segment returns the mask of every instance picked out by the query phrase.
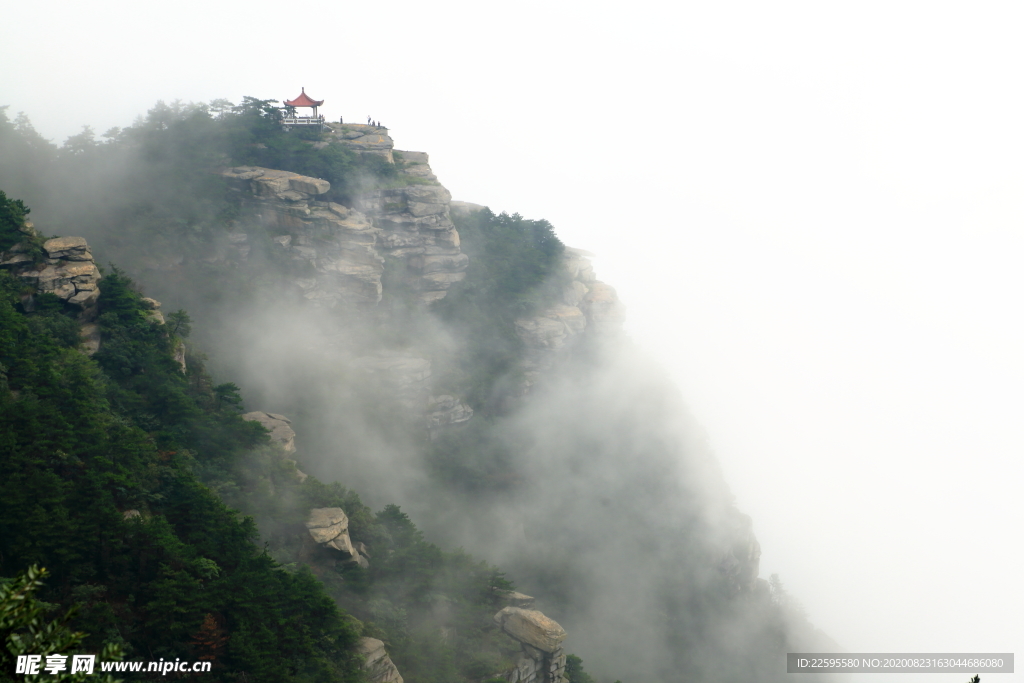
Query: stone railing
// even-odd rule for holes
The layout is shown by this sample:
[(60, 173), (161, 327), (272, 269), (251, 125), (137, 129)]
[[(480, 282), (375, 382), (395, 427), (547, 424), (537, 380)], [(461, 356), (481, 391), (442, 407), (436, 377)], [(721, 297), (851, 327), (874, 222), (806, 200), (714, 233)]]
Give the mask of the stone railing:
[(310, 125), (323, 126), (325, 123), (325, 117), (322, 115), (315, 117), (284, 117), (282, 120), (282, 124), (286, 126), (295, 126)]

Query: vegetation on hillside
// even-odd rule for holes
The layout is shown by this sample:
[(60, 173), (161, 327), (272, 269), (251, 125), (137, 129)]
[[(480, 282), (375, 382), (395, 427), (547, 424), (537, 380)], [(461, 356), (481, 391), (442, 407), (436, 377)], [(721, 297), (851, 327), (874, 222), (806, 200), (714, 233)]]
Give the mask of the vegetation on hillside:
[(387, 183), (396, 173), (395, 167), (372, 155), (358, 155), (334, 139), (319, 140), (319, 131), (284, 130), (274, 101), (247, 97), (237, 106), (221, 99), (208, 103), (159, 103), (128, 127), (111, 129), (99, 136), (88, 126), (58, 147), (38, 134), (27, 117), (20, 114), (11, 121), (4, 107), (0, 107), (0, 184), (14, 196), (27, 197), (55, 231), (93, 236), (112, 224), (122, 226), (119, 235), (122, 241), (156, 240), (209, 246), (219, 230), (235, 217), (236, 206), (211, 170), (232, 165), (256, 165), (291, 171), (328, 180), (331, 184), (330, 199), (346, 202), (364, 184)]
[[(302, 276), (259, 226), (243, 222), (236, 197), (211, 171), (225, 165), (258, 164), (327, 178), (343, 204), (365, 179), (385, 185), (396, 167), (353, 155), (338, 144), (314, 145), (308, 132), (282, 130), (271, 102), (248, 98), (241, 104), (159, 105), (129, 127), (97, 137), (88, 129), (58, 147), (41, 138), (22, 115), (11, 122), (0, 109), (0, 188), (29, 201), (49, 232), (86, 236), (95, 252), (149, 276), (147, 290), (195, 316), (195, 333), (250, 393), (262, 381), (257, 407), (292, 415), (303, 440), (303, 469), (372, 459), (429, 473), (418, 502), (399, 501), (435, 533), (482, 542), (466, 512), (505, 516), (531, 535), (497, 540), (509, 565), (556, 619), (585, 619), (622, 602), (611, 618), (638, 654), (628, 665), (656, 680), (685, 675), (696, 680), (776, 680), (770, 662), (789, 645), (790, 613), (762, 585), (738, 587), (728, 573), (733, 531), (720, 526), (733, 510), (719, 478), (704, 475), (712, 456), (704, 443), (678, 437), (679, 406), (664, 383), (614, 367), (592, 347), (557, 368), (558, 400), (545, 401), (541, 385), (522, 401), (524, 350), (514, 321), (558, 300), (566, 281), (559, 265), (563, 249), (549, 223), (485, 211), (457, 219), (468, 276), (427, 312), (413, 303), (397, 258), (384, 265), (385, 300), (371, 313), (326, 312), (290, 317), (302, 300), (282, 282)], [(190, 352), (185, 373), (173, 358), (192, 323), (182, 310), (156, 324), (128, 274), (111, 267), (99, 299), (102, 348), (92, 359), (77, 350), (79, 327), (52, 295), (38, 296), (26, 307), (23, 285), (0, 272), (0, 461), (10, 476), (0, 481), (0, 576), (13, 577), (35, 563), (52, 571), (41, 599), (77, 612), (67, 627), (83, 631), (89, 652), (112, 642), (134, 659), (206, 657), (217, 663), (211, 680), (356, 680), (361, 674), (351, 647), (360, 635), (383, 639), (408, 683), (484, 683), (511, 664), (510, 642), (490, 620), (509, 584), (496, 568), (431, 544), (399, 506), (373, 511), (340, 483), (299, 482), (295, 464), (258, 426), (241, 420), (241, 388), (210, 377), (201, 354)], [(339, 358), (371, 355), (382, 348), (432, 359), (433, 394), (449, 393), (467, 401), (477, 413), (467, 425), (428, 433), (422, 420)], [(303, 522), (312, 507), (342, 507), (350, 518), (352, 540), (366, 545), (368, 569), (311, 546)], [(246, 233), (251, 252), (243, 262), (217, 256), (233, 230)], [(11, 240), (28, 208), (5, 199), (0, 238)], [(590, 649), (587, 662), (623, 667), (623, 657)], [(570, 683), (593, 683), (576, 657), (566, 666)], [(433, 520), (422, 501), (442, 501)], [(244, 355), (259, 345), (276, 353)]]
[[(185, 372), (173, 356), (191, 327), (183, 310), (170, 314), (166, 325), (155, 321), (135, 284), (116, 267), (102, 279), (98, 321), (103, 337), (102, 349), (90, 358), (79, 349), (79, 324), (52, 294), (34, 295), (33, 306), (25, 307), (27, 289), (7, 273), (0, 270), (0, 459), (5, 475), (0, 481), (0, 576), (13, 576), (38, 564), (51, 573), (41, 595), (50, 603), (74, 610), (60, 625), (68, 632), (57, 646), (93, 653), (123, 651), (129, 659), (206, 659), (214, 662), (211, 680), (359, 681), (362, 673), (352, 647), (361, 635), (381, 638), (409, 683), (476, 682), (507, 668), (517, 646), (496, 628), (490, 618), (501, 606), (501, 593), (514, 587), (498, 570), (460, 551), (446, 552), (426, 541), (411, 519), (394, 504), (375, 514), (350, 490), (310, 478), (301, 483), (294, 465), (256, 422), (243, 421), (240, 389), (232, 383), (214, 384), (199, 356), (189, 354)], [(368, 548), (369, 568), (340, 560), (334, 551), (310, 547), (303, 521), (313, 507), (341, 507), (349, 514), (351, 538)], [(10, 623), (0, 636), (27, 632), (26, 623)], [(4, 198), (9, 212), (24, 210), (23, 205)]]
[(0, 458), (5, 475), (0, 481), (0, 572), (10, 577), (32, 565), (46, 566), (51, 575), (43, 594), (45, 600), (78, 609), (70, 624), (87, 634), (82, 647), (98, 653), (106, 641), (120, 645), (131, 658), (211, 658), (216, 664), (213, 680), (233, 680), (244, 674), (257, 679), (358, 680), (358, 662), (349, 650), (359, 635), (358, 624), (340, 612), (308, 571), (284, 572), (258, 544), (255, 523), (234, 513), (196, 477), (196, 469), (224, 464), (267, 441), (264, 429), (242, 420), (224, 387), (213, 387), (197, 362), (184, 376), (170, 354), (175, 340), (162, 325), (150, 323), (139, 297), (125, 277), (115, 272), (103, 280), (100, 323), (109, 344), (92, 360), (77, 349), (77, 326), (52, 295), (37, 296), (33, 313), (21, 307), (22, 285), (0, 272)]

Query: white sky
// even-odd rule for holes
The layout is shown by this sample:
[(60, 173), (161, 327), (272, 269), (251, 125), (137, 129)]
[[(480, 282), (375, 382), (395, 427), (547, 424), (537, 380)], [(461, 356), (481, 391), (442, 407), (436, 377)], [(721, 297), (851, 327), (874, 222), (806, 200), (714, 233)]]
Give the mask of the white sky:
[[(669, 367), (715, 445), (741, 508), (752, 514), (763, 548), (762, 577), (777, 571), (820, 626), (851, 651), (997, 652), (1024, 650), (1022, 455), (1024, 188), (1024, 6), (1017, 2), (650, 2), (401, 2), (292, 4), (266, 1), (93, 2), (18, 3), (4, 9), (7, 30), (0, 44), (0, 103), (27, 112), (40, 132), (59, 141), (88, 123), (98, 131), (129, 124), (156, 101), (294, 97), (304, 85), (330, 118), (378, 119), (390, 128), (399, 148), (430, 152), (433, 169), (456, 198), (552, 221), (566, 243), (596, 252), (599, 277), (616, 286), (630, 310), (629, 331)], [(1024, 680), (1019, 674), (982, 676), (986, 680)]]

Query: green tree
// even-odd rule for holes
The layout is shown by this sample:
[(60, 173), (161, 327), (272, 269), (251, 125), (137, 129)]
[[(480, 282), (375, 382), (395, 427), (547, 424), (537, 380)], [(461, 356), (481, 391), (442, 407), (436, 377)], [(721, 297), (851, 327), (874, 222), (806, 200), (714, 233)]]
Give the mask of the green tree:
[[(82, 683), (86, 681), (97, 681), (101, 683), (118, 683), (119, 681), (108, 674), (97, 677), (82, 672), (71, 673), (69, 663), (66, 671), (55, 675), (45, 674), (14, 677), (17, 658), (23, 655), (36, 655), (44, 657), (52, 654), (69, 655), (77, 653), (86, 634), (71, 630), (68, 625), (74, 613), (71, 609), (61, 617), (48, 621), (45, 615), (50, 606), (38, 600), (34, 594), (42, 587), (47, 574), (46, 569), (33, 565), (13, 579), (0, 583), (0, 636), (3, 646), (0, 650), (0, 681), (58, 681), (64, 683)], [(123, 650), (115, 643), (106, 643), (97, 657), (98, 661), (122, 661)], [(93, 670), (99, 674), (98, 666)]]

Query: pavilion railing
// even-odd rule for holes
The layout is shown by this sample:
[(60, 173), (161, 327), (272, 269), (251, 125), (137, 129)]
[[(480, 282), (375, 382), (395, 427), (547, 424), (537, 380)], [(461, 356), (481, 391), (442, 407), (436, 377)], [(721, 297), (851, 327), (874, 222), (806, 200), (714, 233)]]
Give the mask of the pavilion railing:
[(309, 126), (314, 125), (319, 126), (323, 126), (325, 122), (325, 117), (322, 115), (315, 117), (285, 117), (281, 119), (284, 126)]

